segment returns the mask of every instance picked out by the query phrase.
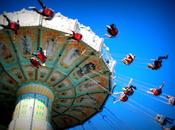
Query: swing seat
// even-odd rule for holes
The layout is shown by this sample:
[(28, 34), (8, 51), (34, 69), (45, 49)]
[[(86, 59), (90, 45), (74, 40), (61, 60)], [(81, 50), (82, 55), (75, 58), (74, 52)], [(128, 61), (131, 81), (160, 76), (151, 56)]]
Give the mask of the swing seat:
[(134, 60), (135, 58), (136, 57), (131, 54), (130, 54), (128, 55), (123, 59), (123, 63), (128, 65), (132, 63)]
[(16, 22), (10, 22), (10, 29), (14, 30), (18, 30), (19, 26)]
[(128, 100), (128, 96), (124, 94), (120, 96), (120, 101), (125, 102)]
[(37, 58), (36, 57), (32, 57), (30, 60), (31, 63), (34, 67), (39, 68), (40, 65), (41, 67), (41, 65)]
[(161, 90), (159, 89), (153, 89), (152, 92), (155, 96), (159, 96), (161, 94)]
[(54, 13), (53, 10), (52, 10), (48, 8), (47, 8), (43, 10), (43, 15), (44, 15), (48, 17), (53, 17)]
[(160, 68), (161, 66), (161, 64), (156, 64), (155, 67), (156, 70)]
[(123, 59), (122, 61), (124, 64), (128, 64), (129, 63), (125, 60), (127, 59)]
[(118, 34), (118, 30), (116, 28), (111, 30), (110, 29), (110, 33), (112, 36), (116, 36)]
[(129, 65), (134, 61), (129, 59), (130, 60), (126, 59), (124, 59), (123, 62), (124, 64)]
[(39, 51), (38, 50), (37, 57), (39, 58), (42, 63), (46, 63), (45, 62), (47, 58), (44, 54), (43, 52)]
[(170, 97), (172, 98), (169, 98), (169, 104), (174, 105), (175, 105), (175, 98), (174, 97)]
[(118, 30), (115, 26), (114, 24), (109, 25), (111, 26), (107, 26), (107, 31), (110, 35), (114, 37), (118, 34)]
[(82, 38), (82, 34), (79, 33), (75, 33), (74, 35), (74, 39), (78, 41), (80, 41)]
[(135, 92), (132, 90), (128, 90), (124, 91), (124, 94), (128, 95), (129, 96), (130, 96)]

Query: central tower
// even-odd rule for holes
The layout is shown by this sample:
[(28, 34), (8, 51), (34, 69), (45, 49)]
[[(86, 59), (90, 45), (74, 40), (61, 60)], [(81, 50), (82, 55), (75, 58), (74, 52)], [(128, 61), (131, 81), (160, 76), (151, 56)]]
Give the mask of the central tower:
[(52, 130), (52, 128), (50, 124), (51, 118), (52, 103), (54, 99), (54, 96), (51, 90), (46, 86), (42, 84), (38, 83), (30, 82), (32, 83), (26, 83), (19, 88), (17, 92), (18, 97), (17, 100), (17, 104), (14, 111), (13, 118), (9, 126), (9, 130)]

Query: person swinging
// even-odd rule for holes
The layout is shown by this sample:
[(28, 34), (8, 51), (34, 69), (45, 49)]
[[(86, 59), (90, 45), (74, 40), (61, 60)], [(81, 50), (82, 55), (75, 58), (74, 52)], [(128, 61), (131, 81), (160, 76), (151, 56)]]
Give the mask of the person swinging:
[(117, 36), (118, 34), (118, 30), (115, 25), (116, 24), (113, 24), (105, 26), (107, 27), (107, 31), (109, 33), (104, 35), (108, 37), (108, 38), (112, 38)]
[(153, 70), (157, 70), (161, 68), (163, 59), (168, 59), (168, 55), (164, 56), (159, 56), (158, 59), (154, 60), (154, 62), (150, 64), (148, 64), (148, 68), (152, 69)]
[(52, 9), (47, 7), (41, 0), (38, 0), (38, 1), (42, 8), (42, 11), (40, 11), (35, 7), (29, 7), (29, 9), (33, 10), (39, 14), (43, 16), (45, 16), (45, 20), (50, 20), (54, 17), (55, 13)]
[(19, 20), (16, 21), (18, 22), (12, 21), (4, 14), (3, 15), (4, 19), (5, 18), (8, 23), (7, 25), (0, 24), (0, 26), (4, 28), (4, 29), (8, 29), (14, 31), (17, 36), (17, 33), (20, 27)]

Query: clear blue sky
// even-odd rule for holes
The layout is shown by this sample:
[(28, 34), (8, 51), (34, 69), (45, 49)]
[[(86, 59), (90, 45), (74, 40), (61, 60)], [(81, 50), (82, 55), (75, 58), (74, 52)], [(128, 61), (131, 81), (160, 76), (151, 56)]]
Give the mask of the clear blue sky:
[[(119, 62), (116, 66), (116, 75), (120, 74), (128, 77), (132, 77), (135, 81), (133, 83), (137, 84), (138, 89), (143, 89), (139, 86), (137, 81), (140, 81), (150, 83), (150, 86), (141, 84), (151, 89), (152, 85), (160, 85), (162, 81), (166, 81), (166, 87), (163, 89), (164, 93), (170, 94), (175, 96), (175, 62), (174, 64), (175, 53), (175, 1), (171, 0), (99, 0), (45, 0), (45, 3), (56, 11), (61, 13), (69, 18), (78, 19), (80, 23), (90, 27), (96, 34), (102, 37), (106, 31), (105, 26), (106, 24), (115, 23), (119, 30), (119, 36), (113, 39), (106, 39), (105, 42), (110, 49), (112, 56)], [(93, 123), (86, 122), (84, 125), (85, 130), (101, 129), (110, 130), (160, 130), (160, 126), (145, 113), (136, 109), (139, 106), (147, 110), (149, 114), (153, 114), (153, 111), (171, 117), (175, 119), (175, 107), (169, 106), (156, 100), (153, 96), (146, 94), (142, 94), (136, 91), (136, 92), (127, 103), (121, 103), (113, 104), (111, 97), (105, 106), (111, 110), (120, 120), (113, 116), (104, 107), (104, 111), (89, 120)], [(16, 11), (29, 6), (35, 6), (40, 7), (36, 0), (0, 0), (0, 14), (4, 11)], [(169, 59), (164, 62), (162, 68), (157, 71), (153, 71), (147, 68), (148, 59), (154, 58), (165, 54), (169, 54)], [(136, 62), (129, 66), (123, 65), (121, 62), (121, 57), (130, 52), (136, 54)], [(121, 91), (122, 84), (127, 84), (128, 78), (122, 80), (118, 79), (119, 82), (115, 91)], [(72, 129), (80, 130), (83, 127), (79, 126)], [(136, 108), (132, 106), (133, 102), (137, 102)], [(104, 120), (101, 115), (105, 115)]]

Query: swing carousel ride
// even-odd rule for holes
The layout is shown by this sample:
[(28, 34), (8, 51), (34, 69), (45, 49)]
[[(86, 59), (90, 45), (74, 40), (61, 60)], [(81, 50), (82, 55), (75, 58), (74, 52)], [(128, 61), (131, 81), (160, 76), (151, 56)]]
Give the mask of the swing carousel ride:
[[(135, 81), (131, 78), (120, 75), (115, 76), (114, 69), (116, 62), (111, 56), (108, 47), (104, 44), (104, 39), (99, 37), (88, 27), (81, 24), (76, 20), (70, 19), (59, 13), (55, 13), (52, 9), (47, 8), (40, 0), (39, 1), (43, 9), (40, 13), (35, 7), (31, 7), (30, 10), (23, 9), (12, 13), (7, 13), (0, 16), (0, 24), (1, 22), (0, 32), (0, 98), (2, 106), (3, 106), (11, 112), (14, 110), (13, 115), (10, 123), (8, 127), (9, 130), (15, 129), (26, 130), (38, 130), (67, 129), (79, 125), (84, 129), (83, 124), (93, 116), (103, 110), (104, 107), (115, 119), (115, 114), (112, 113), (109, 108), (103, 106), (110, 95), (113, 99), (113, 103), (121, 102), (125, 103), (129, 100), (137, 105), (135, 101), (129, 98), (138, 91), (142, 92), (147, 90), (147, 93), (151, 94), (154, 96), (159, 96), (169, 102), (166, 104), (175, 105), (175, 100), (173, 96), (167, 94), (161, 95), (165, 82), (158, 87), (149, 89), (143, 85), (143, 82)], [(151, 114), (143, 110), (145, 114), (154, 118), (163, 126), (169, 124), (173, 124), (173, 119), (169, 118), (157, 113)], [(160, 57), (151, 64), (147, 67), (154, 70), (160, 69), (162, 65), (162, 60), (168, 58), (168, 55)], [(106, 37), (113, 38), (118, 34), (118, 30), (115, 26), (115, 24), (107, 25), (107, 32)], [(135, 55), (130, 53), (122, 60), (123, 64), (128, 65), (133, 63), (136, 57)], [(115, 92), (116, 83), (118, 82), (130, 82), (119, 92)], [(112, 121), (106, 115), (102, 115), (102, 118), (111, 125)], [(92, 122), (88, 123), (94, 128)], [(137, 87), (142, 85), (142, 89)]]
[[(110, 93), (112, 84), (112, 78), (115, 62), (110, 55), (104, 55), (107, 54), (103, 40), (97, 36), (86, 27), (80, 24), (75, 20), (69, 19), (58, 13), (54, 17), (52, 20), (48, 21), (44, 20), (42, 16), (32, 11), (23, 10), (16, 12), (6, 14), (13, 21), (20, 20), (20, 28), (17, 35), (12, 31), (4, 29), (1, 29), (0, 33), (1, 59), (1, 73), (0, 77), (1, 95), (2, 102), (8, 103), (9, 99), (15, 101), (17, 95), (17, 104), (13, 115), (13, 119), (9, 125), (9, 129), (38, 129), (42, 130), (47, 129), (51, 129), (50, 120), (55, 129), (61, 129), (73, 126), (79, 124), (81, 124), (98, 112), (101, 111), (104, 104)], [(70, 37), (72, 34), (71, 30), (83, 35), (82, 40), (79, 41)], [(4, 22), (3, 16), (0, 16), (0, 22)], [(46, 62), (42, 65), (42, 61), (46, 58)]]

